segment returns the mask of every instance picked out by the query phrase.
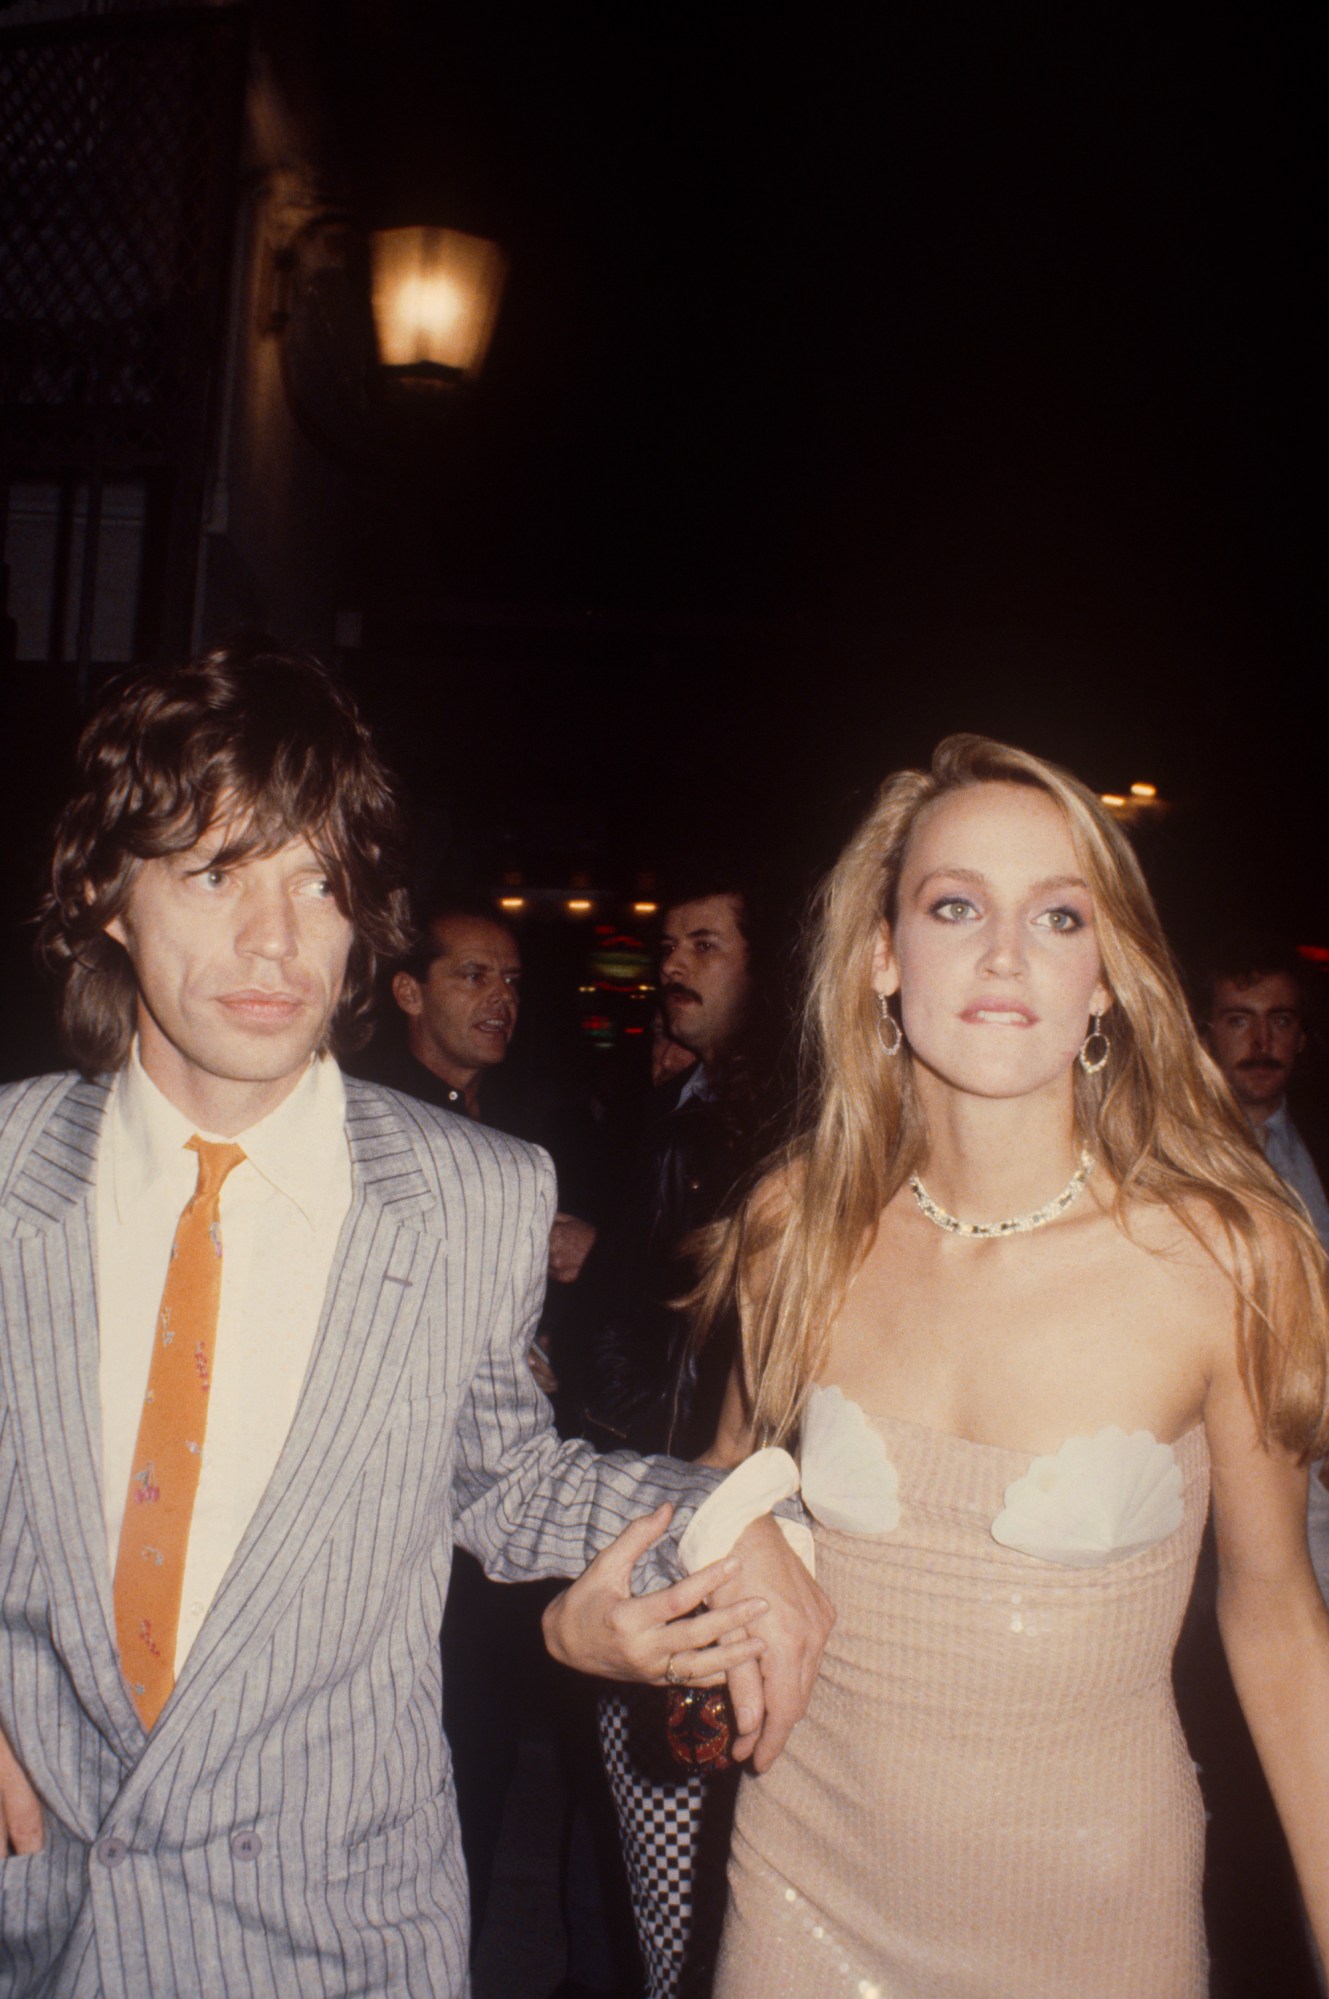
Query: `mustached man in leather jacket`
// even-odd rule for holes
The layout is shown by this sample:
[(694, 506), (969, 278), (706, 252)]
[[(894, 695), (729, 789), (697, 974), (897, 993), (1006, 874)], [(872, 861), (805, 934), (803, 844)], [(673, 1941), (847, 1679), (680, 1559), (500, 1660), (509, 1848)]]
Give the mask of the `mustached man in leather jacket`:
[(748, 1168), (759, 1115), (757, 1100), (764, 1007), (749, 932), (748, 898), (739, 890), (700, 884), (702, 891), (667, 908), (661, 936), (661, 1000), (669, 1035), (699, 1058), (690, 1069), (655, 1090), (611, 1227), (603, 1233), (585, 1273), (596, 1322), (591, 1343), (594, 1360), (585, 1397), (592, 1434), (607, 1447), (696, 1455), (712, 1441), (730, 1358), (720, 1340), (695, 1363), (687, 1357), (688, 1319), (673, 1303), (689, 1289), (692, 1271), (681, 1247), (695, 1230), (712, 1220), (738, 1177)]

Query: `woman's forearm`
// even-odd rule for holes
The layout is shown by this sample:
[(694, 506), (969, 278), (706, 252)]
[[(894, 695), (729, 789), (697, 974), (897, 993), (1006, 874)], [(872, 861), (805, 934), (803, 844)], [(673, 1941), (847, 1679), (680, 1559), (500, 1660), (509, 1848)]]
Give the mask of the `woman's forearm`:
[(1273, 1588), (1248, 1579), (1238, 1585), (1220, 1581), (1218, 1609), (1220, 1627), (1233, 1679), (1287, 1838), (1320, 1955), (1329, 1963), (1329, 1817), (1324, 1804), (1329, 1795), (1329, 1615), (1316, 1592)]

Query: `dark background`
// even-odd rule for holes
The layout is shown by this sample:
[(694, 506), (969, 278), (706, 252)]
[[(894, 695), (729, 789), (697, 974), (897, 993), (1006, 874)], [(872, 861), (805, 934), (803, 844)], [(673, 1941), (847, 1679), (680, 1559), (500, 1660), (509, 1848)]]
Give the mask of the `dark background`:
[[(1171, 809), (1140, 837), (1176, 944), (1194, 960), (1215, 930), (1241, 922), (1329, 945), (1321, 834), (1320, 344), (1316, 145), (1326, 15), (1308, 6), (1166, 18), (1048, 9), (891, 9), (867, 27), (837, 7), (622, 15), (343, 2), (256, 8), (254, 34), (342, 196), (370, 223), (433, 215), (502, 240), (512, 273), (485, 377), (391, 469), (346, 477), (354, 558), (327, 582), (330, 607), (353, 591), (364, 639), (342, 659), (439, 843), (486, 880), (632, 882), (711, 840), (755, 845), (784, 869), (792, 899), (827, 864), (876, 780), (956, 728), (984, 730), (1065, 762), (1098, 790), (1153, 780)], [(31, 691), (3, 752), (3, 826), (16, 919), (65, 780), (75, 704)]]

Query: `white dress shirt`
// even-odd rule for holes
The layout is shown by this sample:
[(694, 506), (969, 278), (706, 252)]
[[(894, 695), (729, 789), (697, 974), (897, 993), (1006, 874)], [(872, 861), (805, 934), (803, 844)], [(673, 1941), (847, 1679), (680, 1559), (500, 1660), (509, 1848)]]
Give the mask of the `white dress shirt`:
[[(221, 1187), (222, 1287), (204, 1451), (189, 1540), (175, 1658), (178, 1674), (271, 1476), (290, 1428), (320, 1320), (336, 1244), (351, 1198), (351, 1166), (345, 1134), (345, 1095), (340, 1071), (332, 1059), (318, 1059), (279, 1108), (235, 1139), (247, 1156)], [(149, 1080), (135, 1051), (112, 1089), (97, 1156), (95, 1201), (104, 1509), (110, 1570), (114, 1571), (156, 1320), (176, 1225), (198, 1182), (197, 1156), (185, 1147), (190, 1136), (216, 1137), (191, 1123)]]

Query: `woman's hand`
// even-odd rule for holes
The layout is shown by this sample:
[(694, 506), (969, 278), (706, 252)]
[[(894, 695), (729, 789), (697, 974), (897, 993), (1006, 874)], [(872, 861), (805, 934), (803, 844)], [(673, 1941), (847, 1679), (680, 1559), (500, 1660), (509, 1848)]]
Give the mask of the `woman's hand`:
[(553, 1658), (582, 1672), (616, 1680), (709, 1687), (723, 1683), (730, 1669), (761, 1657), (764, 1641), (748, 1635), (745, 1625), (768, 1609), (764, 1598), (748, 1598), (723, 1609), (695, 1613), (712, 1591), (733, 1580), (742, 1563), (731, 1555), (662, 1590), (633, 1597), (630, 1582), (636, 1561), (664, 1534), (673, 1512), (668, 1504), (629, 1525), (545, 1611), (542, 1620), (546, 1645)]

